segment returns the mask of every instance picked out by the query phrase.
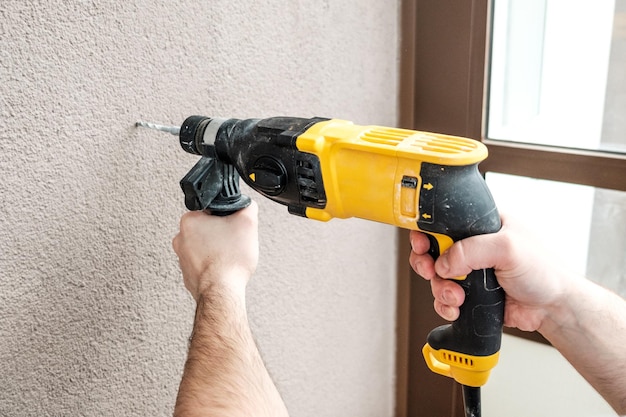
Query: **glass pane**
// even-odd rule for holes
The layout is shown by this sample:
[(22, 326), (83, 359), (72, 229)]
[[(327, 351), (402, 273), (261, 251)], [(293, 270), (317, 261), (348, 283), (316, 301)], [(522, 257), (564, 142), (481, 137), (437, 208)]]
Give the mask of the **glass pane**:
[(608, 190), (585, 186), (488, 172), (485, 177), (501, 213), (508, 213), (528, 225), (532, 232), (543, 239), (544, 246), (550, 245), (553, 252), (572, 270), (626, 297), (626, 192)]
[(626, 42), (626, 0), (495, 0), (492, 42), (488, 124), (487, 135), (490, 139), (574, 148), (626, 153)]

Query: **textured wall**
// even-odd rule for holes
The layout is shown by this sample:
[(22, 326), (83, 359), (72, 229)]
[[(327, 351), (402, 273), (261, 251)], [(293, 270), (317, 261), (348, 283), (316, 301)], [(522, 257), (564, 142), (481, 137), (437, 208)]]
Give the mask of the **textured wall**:
[[(146, 0), (2, 0), (0, 18), (0, 415), (165, 416), (171, 413), (183, 364), (194, 306), (184, 287), (170, 243), (184, 208), (178, 181), (197, 160), (181, 151), (172, 135), (133, 128), (138, 118), (179, 124), (187, 115), (198, 113), (214, 116), (255, 117), (278, 115), (343, 117), (361, 123), (395, 124), (397, 111), (397, 5), (395, 0), (154, 1)], [(293, 416), (390, 416), (393, 408), (395, 233), (390, 227), (357, 220), (335, 221), (325, 224), (289, 216), (283, 208), (261, 200), (261, 265), (249, 289), (250, 320), (264, 356)]]

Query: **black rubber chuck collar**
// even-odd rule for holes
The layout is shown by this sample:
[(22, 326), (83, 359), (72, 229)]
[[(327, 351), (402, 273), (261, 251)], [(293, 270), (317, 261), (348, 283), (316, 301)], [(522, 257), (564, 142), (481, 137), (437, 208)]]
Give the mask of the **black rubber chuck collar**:
[(195, 115), (187, 118), (181, 126), (179, 136), (180, 145), (185, 151), (192, 154), (201, 155), (203, 154), (203, 138), (206, 128), (212, 119), (208, 117)]

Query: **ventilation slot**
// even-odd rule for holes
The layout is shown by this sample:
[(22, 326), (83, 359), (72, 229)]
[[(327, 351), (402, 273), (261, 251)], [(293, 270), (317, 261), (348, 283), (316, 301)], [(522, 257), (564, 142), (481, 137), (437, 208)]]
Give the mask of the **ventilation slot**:
[(426, 134), (420, 134), (422, 135), (415, 136), (415, 138), (411, 144), (411, 146), (419, 148), (422, 150), (434, 153), (453, 154), (460, 154), (476, 151), (479, 142), (475, 142), (467, 139), (447, 136), (443, 138)]
[(443, 358), (449, 363), (454, 363), (467, 366), (468, 367), (474, 367), (474, 362), (472, 358), (467, 356), (455, 354), (444, 352), (443, 354)]
[(362, 133), (360, 139), (372, 143), (392, 146), (396, 146), (404, 140), (414, 134), (415, 132), (406, 130), (390, 128), (374, 128)]
[(320, 197), (315, 176), (315, 171), (313, 166), (310, 162), (299, 160), (296, 163), (296, 173), (300, 196), (302, 201), (317, 204), (322, 204), (326, 202)]

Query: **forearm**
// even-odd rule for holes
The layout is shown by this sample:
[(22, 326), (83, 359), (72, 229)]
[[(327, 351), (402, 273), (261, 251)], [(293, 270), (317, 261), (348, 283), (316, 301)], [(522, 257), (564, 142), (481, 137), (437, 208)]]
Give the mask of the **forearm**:
[(607, 401), (620, 415), (626, 415), (626, 343), (626, 301), (615, 294), (587, 280), (573, 281), (573, 287), (566, 298), (548, 314), (539, 330), (563, 355), (577, 370)]
[(263, 363), (254, 341), (248, 324), (243, 297), (232, 294), (229, 290), (214, 285), (205, 291), (198, 299), (197, 311), (187, 360), (177, 399), (174, 415), (178, 417), (202, 416), (221, 417), (275, 417), (288, 415), (284, 404)]

